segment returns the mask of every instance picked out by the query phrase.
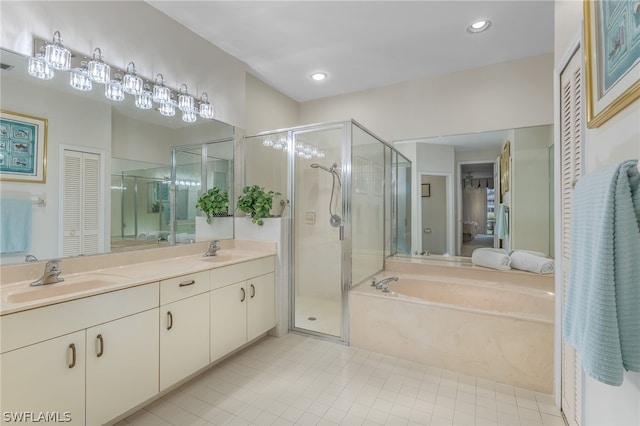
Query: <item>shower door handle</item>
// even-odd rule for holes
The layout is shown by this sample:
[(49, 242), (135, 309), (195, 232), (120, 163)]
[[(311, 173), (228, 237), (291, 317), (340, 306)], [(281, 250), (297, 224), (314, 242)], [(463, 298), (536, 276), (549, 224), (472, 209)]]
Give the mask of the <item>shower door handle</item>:
[(339, 238), (341, 241), (345, 239), (344, 234), (344, 226), (342, 225), (340, 226), (339, 227)]

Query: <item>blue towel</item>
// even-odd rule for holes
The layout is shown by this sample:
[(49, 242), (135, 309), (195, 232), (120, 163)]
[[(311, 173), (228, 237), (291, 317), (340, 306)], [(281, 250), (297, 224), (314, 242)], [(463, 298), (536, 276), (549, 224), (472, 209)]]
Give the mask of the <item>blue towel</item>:
[(0, 202), (0, 253), (16, 253), (29, 251), (31, 242), (32, 214), (32, 201), (29, 199), (2, 199)]
[(623, 369), (640, 372), (640, 174), (636, 174), (637, 161), (633, 160), (614, 166), (606, 167), (581, 177), (574, 189), (572, 213), (569, 279), (563, 325), (564, 336), (581, 354), (582, 367), (589, 375), (601, 382), (612, 385), (621, 385), (623, 378)]

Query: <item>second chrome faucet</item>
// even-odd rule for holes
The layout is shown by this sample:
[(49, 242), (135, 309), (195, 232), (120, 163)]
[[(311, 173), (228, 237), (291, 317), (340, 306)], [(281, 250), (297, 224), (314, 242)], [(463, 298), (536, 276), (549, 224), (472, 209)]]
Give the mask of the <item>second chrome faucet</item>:
[(46, 263), (44, 272), (41, 278), (31, 283), (30, 286), (37, 286), (56, 283), (65, 281), (60, 277), (61, 271), (58, 267), (60, 260), (55, 259), (49, 261)]
[(212, 240), (210, 244), (207, 252), (203, 254), (203, 257), (217, 256), (217, 251), (221, 248), (218, 244), (218, 240)]

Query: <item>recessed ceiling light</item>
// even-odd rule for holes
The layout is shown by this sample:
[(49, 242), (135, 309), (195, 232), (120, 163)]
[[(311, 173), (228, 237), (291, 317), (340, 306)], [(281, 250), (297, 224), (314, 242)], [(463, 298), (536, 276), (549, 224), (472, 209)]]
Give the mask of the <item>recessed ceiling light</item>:
[(473, 23), (467, 27), (467, 32), (470, 33), (478, 33), (487, 30), (491, 25), (491, 21), (487, 20), (478, 20)]
[(311, 76), (312, 79), (316, 81), (321, 81), (327, 78), (327, 74), (323, 72), (316, 72), (318, 73), (313, 73)]

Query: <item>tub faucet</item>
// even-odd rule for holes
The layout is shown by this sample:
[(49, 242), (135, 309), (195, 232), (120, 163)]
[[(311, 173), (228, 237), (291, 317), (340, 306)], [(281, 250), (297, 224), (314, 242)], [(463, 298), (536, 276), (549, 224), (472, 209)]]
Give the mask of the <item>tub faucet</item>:
[(217, 251), (220, 250), (220, 246), (218, 246), (218, 242), (217, 240), (213, 240), (210, 244), (207, 252), (203, 254), (203, 257), (217, 256)]
[(59, 277), (61, 270), (57, 268), (61, 260), (56, 259), (48, 261), (46, 264), (44, 272), (41, 278), (31, 283), (30, 286), (37, 286), (56, 283), (64, 281), (64, 279)]
[(388, 282), (393, 281), (398, 281), (398, 277), (397, 276), (393, 276), (391, 277), (387, 277), (377, 282), (376, 283), (376, 289), (382, 289), (382, 291), (386, 293), (389, 292), (389, 287)]

